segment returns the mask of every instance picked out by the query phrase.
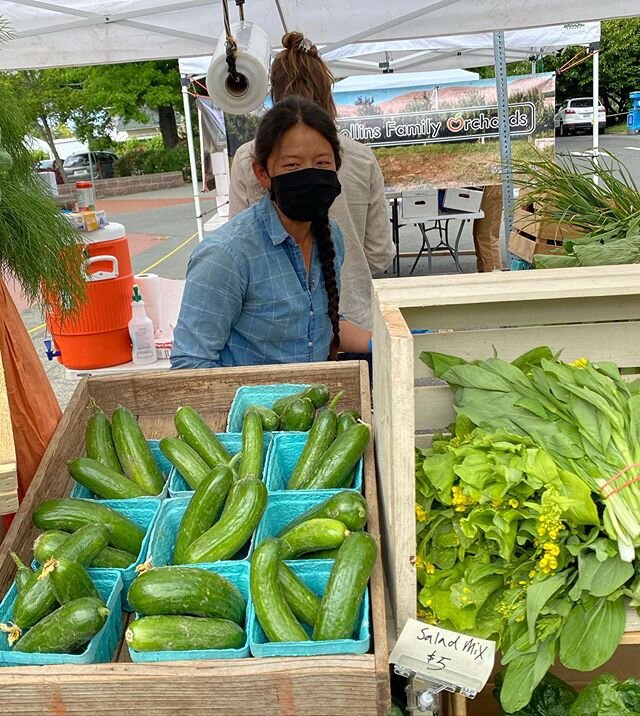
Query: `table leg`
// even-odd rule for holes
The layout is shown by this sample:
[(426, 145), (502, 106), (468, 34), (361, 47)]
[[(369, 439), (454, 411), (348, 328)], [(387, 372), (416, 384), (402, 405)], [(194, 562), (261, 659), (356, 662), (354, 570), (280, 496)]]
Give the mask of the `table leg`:
[(459, 243), (462, 235), (463, 229), (468, 220), (461, 220), (456, 239), (452, 254), (457, 271), (461, 273), (463, 272), (462, 268), (459, 261)]
[(396, 277), (400, 277), (400, 257), (399, 234), (399, 215), (398, 198), (394, 198), (392, 202), (392, 240), (395, 246), (395, 261), (394, 259)]

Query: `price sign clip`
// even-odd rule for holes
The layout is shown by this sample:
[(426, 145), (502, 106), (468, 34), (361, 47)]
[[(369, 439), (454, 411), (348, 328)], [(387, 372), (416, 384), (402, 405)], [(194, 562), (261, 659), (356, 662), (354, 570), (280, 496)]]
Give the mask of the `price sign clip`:
[(408, 709), (411, 713), (423, 714), (427, 716), (439, 716), (439, 694), (443, 691), (458, 693), (473, 699), (485, 686), (493, 668), (495, 657), (495, 642), (476, 638), (410, 619), (405, 625), (388, 660), (394, 666), (394, 672), (410, 680), (406, 688)]

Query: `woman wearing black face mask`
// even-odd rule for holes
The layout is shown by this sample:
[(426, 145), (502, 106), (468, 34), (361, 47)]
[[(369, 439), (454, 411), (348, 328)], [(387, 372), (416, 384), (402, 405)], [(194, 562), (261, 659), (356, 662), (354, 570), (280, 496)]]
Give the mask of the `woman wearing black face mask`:
[(340, 165), (340, 147), (334, 122), (319, 106), (298, 97), (290, 97), (277, 104), (263, 117), (256, 137), (254, 173), (267, 192), (263, 199), (208, 236), (190, 257), (184, 296), (175, 333), (171, 362), (173, 368), (189, 368), (316, 361), (336, 358), (339, 349), (351, 352), (367, 352), (371, 333), (339, 318), (339, 274), (344, 254), (342, 234), (327, 212), (341, 189), (336, 172)]

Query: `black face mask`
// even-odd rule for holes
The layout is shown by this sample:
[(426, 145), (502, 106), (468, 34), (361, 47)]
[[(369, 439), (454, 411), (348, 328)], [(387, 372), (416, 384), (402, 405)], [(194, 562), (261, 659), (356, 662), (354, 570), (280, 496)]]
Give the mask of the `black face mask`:
[(341, 186), (336, 171), (312, 168), (308, 168), (274, 176), (271, 180), (271, 199), (275, 202), (286, 217), (295, 221), (310, 222), (319, 219), (327, 214), (336, 197), (341, 193)]

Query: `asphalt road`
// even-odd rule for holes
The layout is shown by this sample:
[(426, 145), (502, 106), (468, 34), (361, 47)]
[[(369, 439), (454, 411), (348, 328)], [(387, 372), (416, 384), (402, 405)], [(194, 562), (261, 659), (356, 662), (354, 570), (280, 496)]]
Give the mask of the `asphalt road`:
[[(611, 154), (626, 166), (635, 182), (640, 186), (640, 135), (606, 134), (599, 137), (600, 150)], [(556, 137), (556, 152), (560, 155), (569, 153), (575, 157), (591, 150), (592, 146), (592, 135), (579, 135), (565, 138)]]

